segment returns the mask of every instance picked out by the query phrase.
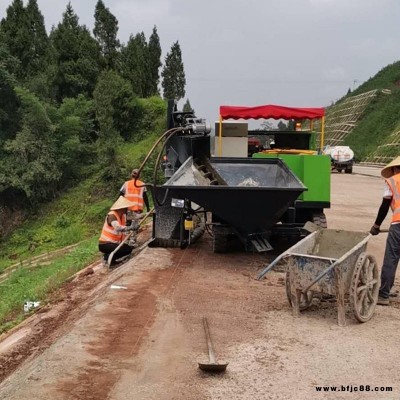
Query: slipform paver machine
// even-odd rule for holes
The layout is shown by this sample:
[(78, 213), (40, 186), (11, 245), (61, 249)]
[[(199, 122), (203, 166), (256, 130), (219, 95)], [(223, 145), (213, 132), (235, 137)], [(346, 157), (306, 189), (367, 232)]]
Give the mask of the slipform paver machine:
[[(267, 131), (267, 135), (274, 135), (275, 148), (256, 153), (251, 157), (226, 157), (210, 156), (210, 129), (204, 120), (196, 117), (191, 113), (177, 111), (175, 102), (170, 101), (168, 105), (168, 129), (163, 148), (164, 160), (162, 164), (167, 181), (162, 184), (155, 184), (152, 191), (155, 209), (152, 246), (173, 247), (186, 247), (208, 229), (213, 237), (213, 248), (215, 252), (226, 252), (233, 246), (242, 245), (246, 251), (261, 252), (271, 250), (270, 240), (277, 236), (303, 237), (307, 235), (302, 228), (308, 220), (326, 228), (324, 209), (330, 207), (330, 158), (315, 149), (310, 149), (314, 132), (292, 132)], [(216, 132), (216, 142), (221, 141), (222, 120), (227, 119), (256, 119), (263, 118), (309, 120), (311, 124), (317, 118), (323, 119), (319, 145), (322, 150), (324, 108), (296, 108), (268, 105), (255, 107), (220, 106), (219, 132)]]

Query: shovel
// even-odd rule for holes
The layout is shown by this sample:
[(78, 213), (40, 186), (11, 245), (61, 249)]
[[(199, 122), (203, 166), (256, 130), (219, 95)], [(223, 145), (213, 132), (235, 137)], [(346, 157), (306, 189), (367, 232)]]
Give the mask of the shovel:
[(209, 363), (198, 363), (200, 369), (207, 372), (212, 372), (216, 373), (223, 372), (225, 371), (228, 364), (228, 363), (223, 364), (219, 364), (217, 363), (213, 346), (210, 335), (209, 330), (207, 319), (203, 316), (203, 324), (206, 336), (207, 343), (209, 356)]

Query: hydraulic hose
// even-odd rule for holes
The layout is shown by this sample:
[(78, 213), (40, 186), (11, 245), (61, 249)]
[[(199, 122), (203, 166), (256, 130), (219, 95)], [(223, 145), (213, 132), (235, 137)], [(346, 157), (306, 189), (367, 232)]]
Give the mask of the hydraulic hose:
[(157, 157), (153, 173), (153, 183), (141, 185), (137, 185), (137, 187), (149, 187), (152, 192), (153, 198), (159, 206), (162, 206), (165, 202), (167, 198), (168, 194), (168, 189), (167, 189), (163, 199), (160, 202), (156, 195), (153, 188), (156, 186), (157, 171), (156, 171), (160, 163), (161, 157), (162, 157), (162, 153), (168, 141), (172, 136), (178, 132), (182, 131), (184, 129), (181, 127), (176, 127), (178, 128), (173, 128), (166, 131), (162, 134), (154, 144), (147, 154), (145, 158), (139, 168), (137, 176), (135, 178), (135, 184), (136, 186), (136, 181), (140, 176), (141, 172), (159, 143), (164, 139), (166, 139)]
[(205, 218), (199, 217), (200, 218), (200, 222), (199, 223), (190, 235), (190, 239), (191, 243), (193, 243), (201, 237), (204, 233), (206, 229), (206, 225)]
[[(160, 142), (163, 139), (168, 136), (167, 140), (166, 141), (174, 134), (178, 132), (183, 130), (182, 126), (177, 128), (173, 128), (168, 130), (163, 133), (160, 137), (154, 144), (146, 156), (144, 160), (138, 170), (137, 179), (140, 175), (140, 174), (144, 167), (154, 150)], [(147, 185), (142, 185), (145, 186), (150, 186), (150, 184), (145, 184)], [(163, 149), (165, 146), (164, 144)], [(160, 152), (161, 153), (162, 149)], [(136, 182), (136, 177), (135, 180)]]

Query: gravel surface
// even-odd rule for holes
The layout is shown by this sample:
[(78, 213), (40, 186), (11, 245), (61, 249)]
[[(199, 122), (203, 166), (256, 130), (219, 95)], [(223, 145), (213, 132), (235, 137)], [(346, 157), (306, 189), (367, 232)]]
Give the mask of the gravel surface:
[[(53, 399), (137, 399), (144, 400), (157, 399), (192, 400), (215, 399), (398, 399), (400, 395), (399, 374), (393, 361), (399, 357), (398, 334), (400, 327), (400, 300), (394, 299), (390, 307), (378, 307), (372, 319), (364, 324), (357, 323), (347, 305), (347, 327), (338, 327), (336, 302), (315, 300), (311, 308), (294, 318), (286, 298), (284, 272), (271, 271), (262, 282), (254, 278), (276, 254), (256, 255), (238, 253), (213, 255), (210, 240), (205, 237), (187, 250), (147, 248), (123, 266), (111, 272), (100, 271), (81, 278), (92, 289), (84, 291), (78, 281), (68, 294), (77, 300), (70, 309), (54, 319), (50, 337), (40, 336), (39, 342), (29, 335), (31, 347), (22, 339), (12, 349), (14, 356), (19, 347), (25, 349), (19, 367), (11, 374), (7, 374), (8, 363), (4, 352), (0, 354), (0, 365), (6, 377), (0, 385), (0, 399), (26, 400)], [(332, 208), (327, 210), (328, 228), (368, 231), (374, 220), (381, 200), (383, 183), (381, 179), (361, 174), (332, 174)], [(207, 362), (207, 349), (202, 322), (202, 316), (207, 316), (218, 362), (229, 362), (225, 375), (210, 375), (198, 370), (198, 362)], [(381, 264), (386, 236), (382, 234), (370, 239), (368, 250)], [(318, 386), (337, 387), (337, 392), (318, 392)], [(392, 392), (374, 391), (375, 387), (390, 387)], [(40, 317), (44, 324), (51, 307)], [(62, 297), (58, 303), (68, 303)], [(111, 289), (111, 283), (119, 288)]]

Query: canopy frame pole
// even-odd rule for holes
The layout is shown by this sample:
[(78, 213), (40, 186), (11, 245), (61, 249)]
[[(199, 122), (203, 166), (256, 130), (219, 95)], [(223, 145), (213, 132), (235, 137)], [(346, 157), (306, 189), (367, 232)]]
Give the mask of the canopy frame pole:
[(324, 145), (324, 141), (325, 127), (325, 116), (322, 116), (321, 119), (321, 127), (320, 144), (320, 154), (322, 154)]
[(222, 157), (222, 116), (220, 113), (219, 120), (219, 126), (218, 141), (219, 145), (218, 152), (218, 156), (221, 157)]

